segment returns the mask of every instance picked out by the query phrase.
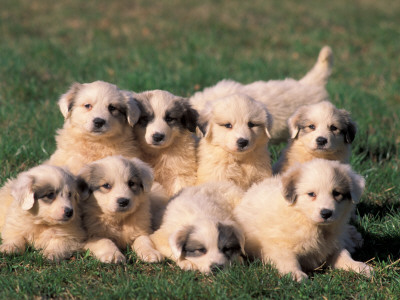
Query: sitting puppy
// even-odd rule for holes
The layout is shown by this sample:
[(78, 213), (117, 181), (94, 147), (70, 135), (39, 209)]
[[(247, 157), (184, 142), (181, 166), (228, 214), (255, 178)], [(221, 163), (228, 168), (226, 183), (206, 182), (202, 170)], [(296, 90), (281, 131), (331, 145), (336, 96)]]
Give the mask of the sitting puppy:
[(38, 249), (42, 249), (45, 257), (56, 261), (70, 257), (73, 252), (81, 249), (85, 238), (85, 233), (81, 226), (81, 217), (77, 206), (79, 201), (88, 196), (88, 191), (86, 185), (75, 178), (71, 173), (60, 167), (45, 165), (40, 165), (20, 174), (16, 179), (8, 181), (0, 191), (0, 222), (2, 237), (2, 243), (0, 251), (7, 254), (24, 252), (26, 244), (31, 244)]
[(277, 162), (273, 167), (274, 174), (284, 172), (296, 162), (305, 162), (315, 158), (321, 158), (331, 160), (337, 160), (343, 163), (349, 163), (351, 152), (351, 146), (356, 134), (356, 125), (352, 121), (348, 112), (342, 109), (338, 109), (328, 101), (324, 101), (319, 103), (300, 107), (290, 118), (288, 121), (291, 137), (287, 147), (283, 152)]
[(237, 94), (208, 103), (205, 109), (201, 112), (199, 120), (199, 126), (204, 135), (200, 142), (198, 152), (198, 163), (197, 182), (198, 184), (209, 181), (231, 181), (242, 188), (247, 189), (254, 183), (271, 176), (270, 155), (267, 146), (272, 121), (268, 111), (263, 104), (244, 95)]
[(359, 201), (365, 184), (364, 179), (359, 175), (353, 172), (349, 166), (338, 162), (319, 159), (315, 159), (307, 163), (295, 165), (280, 177), (273, 177), (251, 187), (235, 210), (235, 215), (245, 231), (246, 241), (245, 250), (248, 255), (256, 258), (260, 258), (266, 263), (271, 262), (282, 275), (291, 273), (292, 277), (298, 281), (307, 278), (305, 271), (313, 270), (326, 261), (334, 268), (349, 270), (370, 275), (372, 268), (361, 262), (354, 261), (344, 246), (344, 239), (347, 234), (347, 225), (353, 205)]
[(137, 121), (140, 115), (140, 111), (135, 100), (128, 94), (121, 91), (114, 85), (101, 81), (83, 84), (77, 83), (73, 84), (67, 93), (61, 96), (59, 103), (60, 109), (65, 119), (64, 125), (62, 129), (58, 130), (56, 138), (57, 146), (56, 152), (52, 155), (47, 163), (60, 166), (66, 166), (75, 174), (86, 164), (99, 159), (112, 155), (123, 155), (127, 157), (136, 157), (141, 155), (135, 144), (134, 140), (134, 136), (132, 128)]
[(142, 111), (138, 124), (134, 127), (140, 148), (143, 154), (142, 159), (151, 166), (154, 170), (155, 181), (159, 182), (164, 188), (169, 196), (171, 196), (180, 191), (183, 187), (194, 185), (196, 181), (196, 172), (197, 168), (195, 139), (192, 133), (196, 130), (197, 112), (191, 108), (187, 100), (162, 90), (154, 90), (133, 95), (139, 104)]
[(332, 50), (326, 46), (321, 50), (317, 61), (313, 68), (300, 80), (296, 80), (288, 78), (283, 80), (258, 81), (246, 85), (230, 80), (222, 80), (214, 86), (207, 88), (203, 91), (195, 93), (190, 99), (190, 102), (197, 111), (201, 111), (205, 106), (207, 102), (226, 97), (232, 94), (239, 93), (244, 94), (252, 98), (265, 104), (271, 114), (274, 121), (271, 131), (271, 143), (278, 143), (284, 141), (289, 137), (287, 125), (287, 120), (295, 111), (299, 107), (306, 104), (316, 103), (324, 100), (328, 100), (329, 96), (325, 88), (328, 79), (331, 73), (333, 59)]
[(136, 158), (129, 160), (119, 156), (110, 156), (87, 165), (80, 171), (80, 175), (88, 184), (92, 194), (82, 206), (83, 216), (83, 223), (88, 233), (88, 239), (85, 248), (90, 250), (101, 262), (110, 263), (121, 263), (126, 261), (125, 257), (120, 250), (125, 249), (127, 245), (131, 246), (140, 259), (149, 262), (156, 262), (161, 260), (161, 254), (154, 248), (148, 236), (151, 231), (151, 223), (149, 193), (153, 182), (152, 170), (144, 163)]
[(240, 200), (243, 194), (241, 189), (227, 182), (210, 183), (194, 187), (187, 187), (172, 199), (168, 205), (160, 228), (150, 236), (156, 247), (164, 256), (173, 260), (184, 270), (198, 270), (205, 274), (228, 265), (242, 254), (244, 243), (244, 235), (233, 219), (232, 214), (233, 208)]

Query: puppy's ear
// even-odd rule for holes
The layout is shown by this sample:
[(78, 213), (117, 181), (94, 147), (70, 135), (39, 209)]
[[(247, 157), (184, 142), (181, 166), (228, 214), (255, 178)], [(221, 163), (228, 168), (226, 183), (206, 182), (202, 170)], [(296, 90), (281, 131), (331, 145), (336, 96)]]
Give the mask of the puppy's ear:
[(126, 106), (126, 116), (128, 124), (132, 127), (138, 122), (141, 112), (137, 101), (134, 96), (136, 95), (132, 92), (126, 91), (121, 91), (122, 95), (123, 94)]
[[(88, 193), (90, 194), (92, 187), (93, 189), (93, 184), (91, 184), (92, 180), (92, 175), (94, 167), (94, 164), (88, 164), (81, 168), (77, 177), (78, 191), (79, 193), (79, 189), (82, 189), (83, 193), (82, 195), (82, 199), (86, 196), (85, 191), (85, 185), (86, 185), (88, 189)], [(86, 199), (89, 195), (87, 195)]]
[(340, 109), (339, 112), (342, 117), (342, 119), (346, 126), (347, 127), (343, 130), (344, 138), (345, 143), (351, 144), (354, 141), (357, 130), (356, 124), (351, 120), (349, 112), (343, 109)]
[(30, 175), (26, 172), (25, 172), (21, 174), (20, 174), (17, 179), (13, 182), (11, 189), (11, 194), (23, 210), (29, 210), (33, 207), (35, 199), (34, 194), (34, 190), (33, 192), (32, 188), (34, 181), (34, 177)]
[(364, 190), (365, 186), (365, 180), (362, 176), (351, 171), (350, 173), (351, 181), (351, 189), (350, 193), (352, 198), (353, 203), (356, 204), (358, 203)]
[(153, 170), (152, 169), (149, 165), (137, 158), (133, 158), (132, 160), (131, 158), (132, 163), (140, 170), (140, 174), (143, 186), (143, 190), (147, 193), (151, 191), (151, 188), (153, 184), (154, 178)]
[(196, 131), (197, 123), (199, 115), (197, 111), (191, 107), (190, 102), (189, 104), (188, 99), (182, 99), (182, 104), (184, 109), (184, 113), (182, 117), (181, 122), (185, 128), (187, 128), (189, 131), (194, 133)]
[(295, 112), (288, 120), (289, 133), (292, 140), (297, 138), (300, 131), (301, 127), (300, 123), (304, 113), (305, 113), (306, 108), (304, 107), (299, 107)]
[(223, 223), (218, 223), (218, 232), (219, 230), (218, 244), (222, 246), (234, 246), (237, 240), (239, 243), (241, 254), (245, 255), (245, 249), (244, 251), (245, 241), (245, 236), (243, 231), (242, 230), (235, 222), (231, 221), (226, 221)]
[(210, 122), (212, 114), (212, 103), (210, 102), (209, 101), (201, 112), (199, 116), (198, 125), (198, 127), (201, 132), (203, 136), (203, 138), (209, 139), (211, 137), (211, 133)]
[(266, 115), (266, 119), (265, 130), (268, 137), (269, 138), (271, 138), (271, 134), (270, 133), (272, 129), (273, 121), (272, 115), (271, 115), (269, 111), (265, 105), (263, 105), (263, 110), (264, 110)]
[(77, 191), (79, 195), (79, 199), (80, 201), (84, 201), (89, 198), (91, 192), (89, 186), (85, 180), (80, 176), (78, 176), (76, 180), (77, 190)]
[(189, 236), (193, 230), (193, 226), (186, 226), (181, 229), (174, 232), (169, 238), (169, 244), (171, 248), (173, 255), (177, 260), (181, 258), (183, 249), (188, 240)]
[(76, 95), (83, 85), (79, 83), (73, 83), (67, 92), (61, 96), (58, 102), (60, 110), (66, 120), (69, 116), (74, 104), (74, 100), (76, 96)]
[(297, 198), (297, 194), (296, 187), (297, 181), (300, 175), (300, 167), (296, 166), (291, 168), (286, 172), (283, 174), (281, 179), (282, 183), (282, 194), (287, 201), (291, 204), (294, 204)]

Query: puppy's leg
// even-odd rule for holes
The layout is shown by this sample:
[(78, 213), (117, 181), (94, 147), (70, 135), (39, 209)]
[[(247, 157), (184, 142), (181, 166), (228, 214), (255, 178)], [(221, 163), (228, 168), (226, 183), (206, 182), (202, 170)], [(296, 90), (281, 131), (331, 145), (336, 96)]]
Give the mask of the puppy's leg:
[(50, 260), (57, 261), (59, 261), (70, 257), (74, 251), (77, 251), (82, 249), (82, 243), (80, 243), (75, 240), (66, 238), (54, 238), (49, 241), (47, 245), (43, 250), (43, 255)]
[(23, 238), (13, 239), (7, 239), (3, 238), (2, 245), (0, 245), (0, 252), (7, 254), (13, 254), (18, 253), (20, 254), (24, 252), (26, 244), (24, 239)]
[(85, 249), (89, 249), (94, 255), (96, 257), (102, 262), (107, 263), (126, 263), (126, 258), (120, 251), (116, 245), (109, 239), (103, 238), (93, 238), (88, 241), (85, 246)]
[(331, 258), (329, 262), (332, 266), (332, 267), (336, 269), (351, 270), (365, 275), (368, 277), (372, 276), (373, 268), (362, 262), (359, 262), (352, 259), (349, 252), (345, 249), (341, 249)]
[(176, 261), (177, 264), (181, 269), (186, 271), (191, 270), (198, 270), (198, 267), (193, 263), (188, 260), (184, 259), (178, 259), (180, 260)]
[(146, 235), (142, 235), (135, 239), (132, 246), (133, 249), (136, 253), (140, 259), (146, 262), (160, 262), (163, 258), (162, 254), (154, 248), (154, 245), (150, 238)]

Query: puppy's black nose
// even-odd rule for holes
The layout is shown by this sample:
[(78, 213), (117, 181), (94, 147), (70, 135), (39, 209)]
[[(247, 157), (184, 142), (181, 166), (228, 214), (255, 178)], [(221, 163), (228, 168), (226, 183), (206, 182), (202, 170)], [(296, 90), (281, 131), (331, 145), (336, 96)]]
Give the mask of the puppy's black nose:
[(157, 143), (162, 141), (163, 139), (164, 141), (165, 135), (165, 134), (160, 133), (156, 132), (158, 133), (154, 133), (152, 137), (154, 142), (158, 142)]
[(118, 197), (117, 202), (120, 207), (126, 207), (129, 203), (129, 199), (125, 198), (119, 198)]
[(249, 141), (248, 140), (243, 138), (239, 138), (237, 141), (237, 144), (239, 148), (245, 148), (249, 143)]
[(73, 209), (68, 207), (65, 207), (64, 209), (64, 213), (65, 217), (70, 218), (73, 216)]
[(93, 121), (95, 127), (98, 128), (100, 128), (107, 122), (103, 119), (99, 118), (95, 118)]
[(316, 139), (317, 145), (322, 146), (323, 146), (327, 143), (327, 139), (323, 137), (319, 137)]
[(330, 218), (332, 216), (333, 212), (332, 210), (328, 209), (322, 209), (320, 212), (321, 217), (326, 220)]
[(213, 272), (214, 272), (222, 270), (224, 268), (224, 264), (213, 263), (210, 268), (212, 273)]

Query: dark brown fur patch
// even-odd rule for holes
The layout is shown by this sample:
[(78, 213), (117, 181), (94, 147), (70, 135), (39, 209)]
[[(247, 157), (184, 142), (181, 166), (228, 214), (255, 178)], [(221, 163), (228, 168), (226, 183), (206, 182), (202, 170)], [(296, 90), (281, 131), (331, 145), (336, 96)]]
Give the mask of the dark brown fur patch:
[(233, 226), (229, 225), (225, 225), (221, 223), (218, 223), (218, 229), (219, 233), (218, 240), (218, 247), (221, 252), (229, 259), (231, 259), (235, 254), (239, 255), (241, 252), (241, 248), (239, 239), (237, 235), (236, 229)]
[(300, 174), (300, 170), (301, 169), (297, 168), (291, 171), (290, 171), (283, 176), (282, 175), (283, 194), (284, 198), (290, 203), (292, 204), (296, 202), (297, 196), (296, 189), (297, 179), (299, 178)]
[(350, 200), (352, 199), (350, 190), (351, 179), (348, 175), (342, 172), (337, 168), (334, 168), (334, 177), (333, 179), (335, 183), (335, 191), (336, 191), (343, 195), (343, 199)]

